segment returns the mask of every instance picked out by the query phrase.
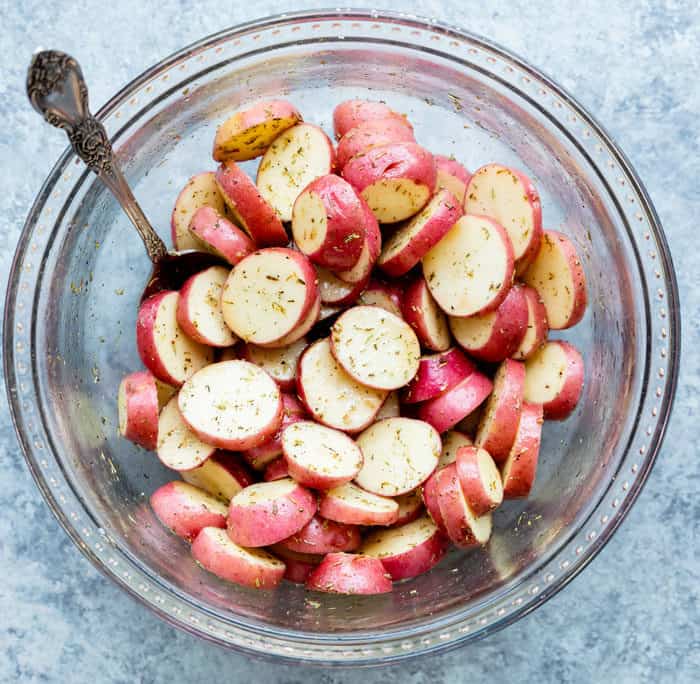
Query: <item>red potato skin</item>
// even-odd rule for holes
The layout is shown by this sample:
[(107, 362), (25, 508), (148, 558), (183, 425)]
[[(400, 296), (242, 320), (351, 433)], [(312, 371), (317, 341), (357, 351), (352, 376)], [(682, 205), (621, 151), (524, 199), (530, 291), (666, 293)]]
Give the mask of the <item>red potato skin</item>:
[(324, 493), (319, 500), (319, 515), (327, 519), (332, 520), (350, 525), (381, 525), (386, 526), (391, 525), (397, 521), (398, 517), (398, 510), (390, 512), (379, 512), (375, 511), (368, 515), (366, 511), (361, 511), (355, 507)]
[(323, 555), (301, 553), (297, 553), (284, 548), (279, 543), (271, 547), (270, 551), (284, 562), (286, 566), (284, 575), (284, 579), (297, 584), (304, 584), (311, 573), (320, 563), (324, 557)]
[(292, 458), (284, 454), (287, 465), (289, 476), (301, 484), (307, 487), (318, 490), (325, 490), (334, 488), (352, 480), (358, 474), (356, 472), (350, 476), (335, 477), (314, 471), (299, 464)]
[[(422, 513), (424, 508), (422, 500), (422, 495), (419, 493), (415, 500), (414, 505), (402, 511), (400, 501), (399, 504), (399, 516), (396, 521), (389, 527), (398, 527), (409, 523), (417, 519)], [(399, 499), (409, 495), (405, 494), (395, 498)], [(420, 486), (417, 491), (421, 490)]]
[(189, 225), (190, 232), (226, 259), (233, 266), (256, 249), (255, 243), (240, 229), (230, 221), (217, 212), (213, 207), (206, 206), (198, 209), (193, 215)]
[(385, 144), (401, 142), (415, 142), (413, 130), (407, 120), (401, 117), (387, 117), (379, 119), (374, 119), (366, 121), (351, 129), (341, 138), (337, 146), (336, 157), (337, 165), (340, 170), (355, 155), (363, 152), (372, 147)]
[(455, 463), (452, 463), (441, 470), (438, 475), (437, 482), (437, 491), (439, 507), (450, 539), (458, 548), (469, 548), (479, 545), (468, 520), (465, 516), (464, 507), (466, 503)]
[(513, 358), (520, 360), (525, 360), (530, 357), (546, 342), (549, 331), (549, 327), (546, 310), (542, 301), (536, 290), (528, 286), (523, 286), (522, 289), (527, 302), (532, 309), (533, 313), (533, 318), (531, 322), (528, 312), (528, 317), (527, 326), (533, 325), (535, 329), (535, 336), (531, 345), (526, 349), (522, 349), (520, 344), (516, 351), (512, 354)]
[[(276, 381), (282, 392), (294, 392), (296, 384), (295, 377), (288, 380), (284, 380), (273, 378)], [(252, 363), (255, 363), (250, 352), (251, 345), (244, 343), (241, 348), (240, 354), (240, 358), (244, 359)]]
[(226, 528), (226, 519), (225, 515), (208, 510), (200, 504), (194, 504), (181, 489), (182, 483), (175, 481), (166, 484), (157, 489), (150, 497), (150, 504), (156, 516), (160, 522), (174, 533), (187, 541), (192, 541), (204, 527)]
[[(403, 290), (399, 285), (372, 278), (360, 296), (361, 303), (380, 306), (399, 316), (402, 316), (402, 310)], [(366, 301), (362, 297), (367, 296), (377, 296), (383, 298), (387, 304), (383, 305), (374, 302)]]
[(323, 303), (332, 306), (344, 307), (354, 303), (360, 296), (367, 287), (368, 277), (361, 281), (354, 283), (347, 283), (343, 281), (344, 286), (339, 297), (331, 297), (321, 284), (340, 280), (339, 277), (326, 269), (318, 271), (320, 297)]
[(138, 371), (130, 374), (123, 379), (126, 403), (126, 423), (123, 437), (149, 450), (155, 450), (157, 445), (159, 408), (157, 388), (154, 376), (148, 371)]
[(440, 562), (448, 550), (450, 543), (448, 538), (438, 529), (433, 535), (421, 543), (406, 551), (397, 555), (379, 558), (384, 568), (394, 581), (415, 577), (428, 571)]
[(356, 554), (338, 553), (329, 553), (308, 577), (306, 584), (307, 589), (329, 593), (333, 593), (361, 595), (369, 595), (387, 593), (392, 591), (392, 582), (388, 577), (383, 565), (378, 559)]
[(351, 269), (337, 272), (335, 275), (342, 281), (350, 283), (360, 283), (365, 284), (369, 280), (373, 268), (380, 254), (382, 245), (382, 237), (378, 222), (369, 206), (363, 198), (358, 195), (358, 199), (361, 204), (364, 218), (363, 223), (365, 236), (363, 250), (357, 264)]
[[(455, 196), (458, 201), (463, 205), (465, 199), (466, 191), (471, 175), (465, 167), (457, 161), (448, 157), (441, 155), (434, 155), (435, 162), (437, 173), (436, 190), (446, 186)], [(455, 192), (457, 182), (461, 184), (460, 193)], [(447, 177), (451, 176), (454, 179), (448, 184)]]
[(221, 164), (215, 174), (217, 185), (228, 207), (241, 219), (244, 228), (258, 247), (279, 246), (287, 245), (289, 239), (283, 225), (274, 210), (260, 194), (255, 184), (239, 166), (233, 160)]
[[(518, 429), (522, 407), (525, 378), (525, 367), (523, 363), (507, 358), (503, 363), (504, 373), (500, 390), (501, 394), (493, 418), (490, 429), (482, 434), (478, 431), (476, 444), (487, 451), (497, 463), (502, 463), (506, 459), (515, 440)], [(481, 416), (483, 421), (486, 416)]]
[(228, 536), (236, 543), (245, 547), (261, 547), (277, 543), (290, 536), (306, 525), (316, 512), (317, 504), (315, 494), (298, 484), (296, 489), (283, 497), (249, 506), (239, 505), (236, 500), (238, 494), (231, 500), (227, 524)]
[[(192, 192), (192, 186), (203, 181), (205, 176), (212, 176), (212, 184), (213, 182), (213, 172), (204, 172), (191, 177), (181, 191), (176, 199), (173, 210), (171, 214), (170, 230), (171, 234), (171, 242), (176, 250), (183, 249), (178, 240), (178, 210), (182, 203)], [(184, 212), (179, 211), (180, 215)], [(222, 203), (218, 203), (222, 207)]]
[(551, 420), (564, 420), (572, 413), (579, 401), (584, 382), (584, 363), (580, 352), (572, 345), (564, 341), (556, 341), (565, 350), (567, 359), (567, 366), (564, 385), (556, 398), (543, 404), (544, 418)]
[[(241, 462), (236, 454), (223, 450), (218, 450), (209, 457), (208, 461), (215, 461), (226, 470), (233, 480), (235, 480), (241, 489), (253, 484), (256, 480), (245, 465)], [(186, 481), (187, 474), (197, 470), (196, 468), (189, 471), (183, 471), (183, 477)]]
[(198, 328), (194, 324), (190, 309), (190, 293), (195, 284), (198, 272), (186, 280), (179, 293), (178, 304), (176, 312), (177, 323), (186, 335), (197, 342), (204, 345), (215, 346), (209, 338), (201, 334)]
[(352, 129), (366, 122), (377, 119), (385, 119), (389, 118), (396, 119), (412, 130), (412, 126), (404, 116), (396, 112), (382, 102), (363, 100), (347, 100), (336, 106), (333, 113), (334, 136), (339, 139)]
[(276, 459), (268, 463), (264, 470), (263, 481), (269, 482), (289, 477), (288, 469), (286, 460), (282, 457), (277, 457)]
[[(504, 499), (511, 499), (526, 498), (530, 493), (536, 474), (541, 438), (542, 425), (544, 421), (542, 405), (536, 404), (531, 404), (524, 402), (517, 434), (509, 458), (501, 471), (503, 480)], [(509, 473), (506, 473), (506, 465), (512, 458), (512, 465)]]
[(457, 348), (453, 347), (445, 352), (421, 357), (417, 373), (407, 386), (403, 399), (403, 403), (416, 403), (430, 400), (435, 398), (454, 387), (471, 375), (476, 369), (473, 363)]
[(359, 526), (349, 525), (325, 519), (317, 515), (311, 519), (307, 525), (287, 539), (282, 541), (279, 545), (291, 551), (308, 554), (321, 554), (345, 551), (355, 551), (360, 545), (362, 540)]
[(457, 449), (456, 468), (463, 494), (469, 506), (476, 516), (482, 516), (498, 507), (501, 500), (497, 501), (484, 489), (477, 458), (479, 447), (464, 446)]
[(431, 519), (443, 534), (447, 535), (447, 529), (440, 509), (438, 495), (438, 475), (441, 470), (435, 470), (422, 486), (421, 494), (426, 509)]
[[(423, 305), (424, 298), (428, 297), (432, 298), (424, 278), (419, 277), (410, 284), (405, 291), (402, 303), (402, 314), (404, 319), (414, 330), (422, 346), (435, 351), (442, 351), (438, 347), (438, 342), (434, 340), (426, 321)], [(444, 313), (440, 312), (443, 317)]]

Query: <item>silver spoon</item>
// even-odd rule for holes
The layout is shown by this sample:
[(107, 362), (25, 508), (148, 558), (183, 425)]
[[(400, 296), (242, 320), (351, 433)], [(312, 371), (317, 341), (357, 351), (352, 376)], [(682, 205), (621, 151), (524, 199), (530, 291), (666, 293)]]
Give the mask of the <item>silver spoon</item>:
[(138, 204), (117, 163), (105, 128), (89, 111), (87, 87), (80, 66), (73, 57), (58, 51), (42, 51), (35, 54), (28, 71), (26, 87), (28, 96), (33, 106), (49, 124), (65, 130), (73, 150), (109, 189), (133, 224), (142, 240), (153, 266), (149, 280), (142, 294), (141, 301), (163, 289), (179, 289), (189, 276), (212, 265), (225, 263), (211, 253), (193, 250), (169, 252)]

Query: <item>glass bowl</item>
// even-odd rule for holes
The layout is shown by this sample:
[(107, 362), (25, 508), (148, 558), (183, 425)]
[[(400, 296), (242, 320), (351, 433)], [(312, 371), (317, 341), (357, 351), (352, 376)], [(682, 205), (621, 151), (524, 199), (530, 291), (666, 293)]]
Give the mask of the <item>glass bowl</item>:
[(270, 657), (331, 665), (387, 662), (455, 646), (503, 627), (547, 600), (592, 560), (621, 522), (650, 472), (668, 420), (677, 377), (680, 332), (677, 289), (669, 251), (655, 211), (627, 159), (587, 112), (550, 79), (505, 50), (464, 31), (409, 16), (340, 11), (278, 16), (224, 31), (172, 55), (125, 87), (100, 111), (130, 182), (147, 214), (166, 237), (173, 200), (190, 175), (214, 167), (209, 154), (216, 124), (231, 110), (252, 99), (282, 96), (291, 99), (309, 120), (330, 128), (333, 105), (350, 96), (384, 99), (411, 117), (419, 141), (435, 152), (454, 155), (472, 169), (493, 159), (520, 167), (533, 177), (541, 194), (546, 227), (561, 228), (577, 243), (588, 276), (590, 306), (582, 323), (564, 335), (582, 349), (587, 367), (585, 390), (575, 414), (565, 422), (546, 424), (536, 485), (528, 501), (508, 502), (495, 515), (495, 535), (485, 550), (451, 554), (430, 573), (396, 585), (392, 595), (357, 598), (316, 594), (287, 583), (275, 593), (253, 591), (217, 580), (192, 562), (187, 545), (163, 529), (149, 510), (148, 495), (171, 477), (153, 456), (118, 438), (115, 394), (122, 375), (140, 366), (133, 335), (139, 296), (150, 266), (142, 246), (110, 194), (68, 150), (59, 160), (37, 197), (23, 232), (12, 269), (5, 314), (4, 361), (12, 411), (26, 460), (50, 508), (85, 555), (120, 586), (170, 623), (226, 646)]

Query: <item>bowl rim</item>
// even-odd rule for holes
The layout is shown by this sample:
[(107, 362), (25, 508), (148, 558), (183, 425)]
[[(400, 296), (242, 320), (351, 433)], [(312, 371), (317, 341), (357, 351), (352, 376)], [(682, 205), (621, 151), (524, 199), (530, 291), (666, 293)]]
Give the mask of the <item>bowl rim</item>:
[[(668, 366), (662, 405), (642, 463), (629, 490), (606, 525), (556, 582), (549, 584), (494, 622), (463, 633), (450, 640), (433, 639), (429, 644), (391, 655), (363, 655), (362, 644), (377, 644), (387, 635), (399, 641), (400, 627), (393, 627), (377, 634), (330, 635), (306, 633), (302, 636), (326, 648), (360, 646), (350, 661), (337, 650), (335, 659), (326, 651), (322, 657), (308, 657), (305, 651), (292, 651), (291, 655), (263, 652), (255, 646), (232, 642), (209, 633), (165, 610), (141, 595), (98, 557), (84, 542), (62, 508), (38, 464), (34, 448), (23, 429), (23, 411), (19, 398), (14, 338), (15, 304), (21, 267), (29, 246), (29, 239), (39, 214), (50, 194), (59, 174), (74, 156), (69, 147), (64, 151), (42, 185), (25, 222), (12, 263), (6, 294), (3, 331), (3, 362), (10, 413), (23, 454), (36, 483), (54, 515), (69, 536), (93, 565), (137, 600), (171, 624), (216, 643), (263, 657), (328, 666), (332, 664), (353, 665), (384, 664), (430, 652), (444, 651), (499, 630), (526, 615), (557, 593), (582, 571), (604, 546), (619, 526), (644, 486), (655, 461), (668, 425), (678, 382), (681, 340), (680, 308), (677, 281), (670, 250), (657, 213), (643, 184), (626, 155), (621, 151), (607, 132), (574, 97), (545, 74), (505, 48), (476, 34), (445, 23), (408, 13), (346, 9), (319, 9), (273, 15), (227, 28), (203, 38), (175, 52), (139, 75), (119, 90), (95, 115), (101, 119), (108, 116), (145, 83), (193, 53), (224, 40), (229, 40), (252, 31), (298, 22), (358, 20), (403, 25), (473, 43), (516, 65), (539, 82), (543, 83), (569, 106), (604, 143), (607, 150), (631, 182), (659, 249), (659, 256), (665, 276), (670, 335)], [(450, 626), (458, 624), (460, 609), (453, 609), (443, 617), (428, 621), (417, 629), (418, 635), (433, 634), (443, 630), (440, 621), (451, 620)], [(272, 629), (264, 636), (280, 638), (280, 633), (291, 642), (300, 639), (300, 633)], [(521, 578), (523, 583), (539, 569), (527, 569)], [(555, 557), (572, 543), (573, 534), (562, 544)], [(206, 606), (194, 605), (196, 610), (207, 612)], [(251, 629), (246, 625), (236, 625), (241, 630)], [(587, 515), (591, 516), (597, 511), (595, 506)], [(188, 600), (178, 592), (179, 600)], [(90, 173), (85, 169), (82, 179)], [(151, 581), (158, 580), (149, 573)]]

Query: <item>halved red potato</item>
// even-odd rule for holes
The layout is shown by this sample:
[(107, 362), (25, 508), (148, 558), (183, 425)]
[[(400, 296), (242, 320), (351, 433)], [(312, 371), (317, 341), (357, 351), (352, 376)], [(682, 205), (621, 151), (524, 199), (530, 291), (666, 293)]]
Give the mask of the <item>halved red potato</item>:
[(492, 383), (490, 379), (478, 371), (474, 372), (459, 383), (436, 398), (427, 401), (419, 406), (416, 417), (430, 424), (440, 433), (444, 432), (453, 427), (481, 404), (490, 395), (492, 388)]
[(157, 445), (159, 405), (158, 394), (155, 377), (148, 371), (138, 371), (125, 376), (119, 385), (118, 400), (119, 431), (122, 436), (148, 450), (155, 450)]
[(222, 579), (255, 589), (274, 589), (281, 581), (285, 573), (285, 563), (262, 549), (241, 547), (232, 541), (224, 530), (212, 527), (206, 527), (198, 534), (191, 547), (193, 558), (204, 568)]
[(449, 326), (456, 341), (462, 348), (475, 358), (488, 362), (499, 362), (513, 355), (521, 344), (527, 331), (528, 317), (528, 306), (523, 286), (517, 283), (512, 286), (504, 299), (495, 311), (467, 317), (449, 317)]
[(280, 456), (268, 463), (265, 467), (263, 475), (263, 481), (268, 482), (283, 479), (289, 477), (289, 475), (287, 463), (283, 456)]
[(486, 544), (491, 535), (492, 527), (492, 517), (490, 513), (478, 517), (470, 507), (463, 493), (455, 462), (440, 470), (437, 475), (437, 494), (440, 511), (450, 540), (460, 548), (468, 548), (473, 546)]
[(306, 585), (307, 589), (321, 592), (354, 595), (371, 595), (392, 592), (392, 583), (382, 564), (378, 559), (356, 554), (337, 552), (339, 553), (329, 553), (307, 578)]
[(363, 152), (372, 147), (386, 144), (402, 142), (416, 142), (412, 127), (404, 117), (386, 117), (378, 119), (372, 119), (364, 122), (347, 131), (340, 140), (337, 146), (337, 164), (340, 169), (354, 156)]
[(371, 493), (352, 483), (347, 483), (322, 493), (319, 503), (319, 514), (324, 518), (351, 525), (391, 525), (397, 521), (399, 512), (399, 505), (396, 500)]
[(442, 436), (442, 451), (438, 463), (438, 470), (456, 461), (457, 456), (457, 452), (461, 447), (473, 445), (473, 440), (466, 434), (457, 430), (450, 430)]
[(421, 357), (417, 373), (408, 385), (403, 398), (404, 403), (416, 403), (426, 401), (437, 397), (457, 385), (468, 377), (476, 370), (474, 365), (458, 348), (454, 347), (446, 351)]
[(490, 454), (485, 449), (475, 446), (464, 446), (457, 449), (456, 466), (457, 472), (464, 496), (471, 510), (478, 516), (486, 514), (499, 506), (503, 499), (503, 487), (499, 470)]
[(210, 206), (201, 207), (193, 214), (189, 226), (190, 232), (212, 251), (227, 260), (232, 266), (256, 249), (256, 245), (248, 235)]
[(276, 348), (259, 347), (251, 344), (245, 344), (241, 351), (241, 358), (259, 366), (269, 374), (278, 384), (283, 392), (290, 392), (295, 390), (298, 361), (307, 345), (306, 337), (302, 337), (289, 346)]
[(379, 559), (393, 581), (414, 577), (428, 571), (440, 561), (449, 547), (449, 541), (427, 515), (401, 526), (376, 531), (367, 536), (359, 550), (359, 553)]
[(467, 213), (488, 216), (500, 224), (507, 232), (512, 244), (514, 258), (519, 266), (524, 266), (530, 262), (539, 248), (542, 232), (541, 204), (538, 193), (531, 180), (520, 171), (498, 164), (487, 164), (474, 172), (467, 187), (464, 206)]
[(217, 128), (212, 155), (216, 161), (225, 161), (231, 159), (237, 161), (247, 161), (263, 154), (276, 137), (302, 120), (301, 113), (290, 103), (283, 100), (267, 100), (235, 113), (227, 119)]
[(228, 504), (231, 498), (244, 488), (254, 483), (254, 478), (236, 454), (219, 449), (200, 466), (191, 470), (181, 472), (181, 477), (186, 482), (205, 491), (216, 498)]
[(359, 473), (363, 463), (362, 452), (355, 442), (343, 432), (311, 421), (298, 421), (286, 427), (282, 433), (282, 448), (288, 467), (289, 475), (302, 485), (317, 489), (330, 489), (352, 480)]
[(544, 421), (542, 405), (524, 402), (515, 440), (508, 457), (502, 467), (501, 472), (504, 499), (526, 498), (530, 492), (535, 479), (541, 439), (542, 425)]
[(366, 122), (379, 119), (393, 119), (412, 130), (412, 126), (404, 116), (396, 112), (383, 102), (356, 99), (345, 101), (336, 106), (333, 112), (334, 135), (339, 139), (352, 129)]
[(245, 258), (234, 267), (225, 284), (221, 299), (222, 309), (225, 322), (244, 341), (259, 345), (275, 343), (295, 330), (306, 318), (318, 298), (317, 276), (313, 266), (303, 254), (287, 248), (268, 248), (257, 251)]
[(342, 176), (364, 197), (379, 223), (393, 223), (409, 218), (421, 210), (428, 202), (435, 188), (436, 171), (432, 156), (427, 150), (414, 143), (392, 143), (373, 147), (349, 160), (342, 170)]
[(331, 269), (340, 270), (352, 268), (358, 262), (364, 243), (364, 211), (359, 198), (350, 184), (337, 175), (329, 174), (316, 179), (304, 188), (295, 200), (292, 212), (292, 232), (297, 248), (316, 264)]
[(497, 463), (501, 463), (507, 458), (516, 436), (520, 419), (526, 375), (524, 364), (512, 359), (506, 359), (499, 367), (494, 377), (493, 390), (484, 408), (476, 435), (475, 440), (476, 445), (485, 449)]
[(158, 488), (150, 497), (150, 504), (155, 514), (161, 523), (177, 535), (191, 542), (204, 527), (226, 528), (227, 505), (203, 490), (188, 483), (179, 481), (173, 481)]
[(314, 554), (300, 553), (288, 550), (279, 544), (271, 546), (270, 550), (284, 562), (286, 567), (285, 569), (284, 578), (294, 583), (300, 584), (304, 584), (311, 573), (320, 563), (325, 556), (318, 554)]
[(349, 283), (367, 283), (372, 271), (381, 251), (382, 237), (378, 222), (368, 205), (362, 197), (358, 196), (363, 212), (363, 218), (364, 240), (362, 250), (356, 264), (350, 269), (335, 273), (340, 280)]
[(317, 267), (318, 285), (320, 298), (323, 303), (332, 306), (338, 306), (343, 307), (354, 303), (358, 300), (366, 285), (367, 280), (354, 283), (349, 283), (340, 279), (337, 275), (326, 269), (321, 267)]
[(225, 203), (216, 183), (214, 172), (204, 172), (191, 177), (177, 197), (171, 216), (171, 239), (176, 250), (200, 250), (205, 246), (189, 230), (191, 220), (196, 211), (202, 207), (211, 207), (221, 215), (225, 210)]
[(450, 191), (460, 203), (463, 206), (466, 193), (466, 189), (470, 179), (471, 175), (464, 166), (453, 158), (440, 155), (434, 155), (437, 174), (436, 183), (436, 190), (444, 188)]
[(300, 398), (314, 419), (324, 425), (348, 432), (358, 432), (368, 426), (378, 413), (388, 394), (385, 390), (373, 389), (359, 383), (344, 371), (331, 352), (331, 344), (329, 338), (324, 338), (309, 346), (300, 359), (298, 368), (297, 389)]
[(484, 216), (466, 215), (459, 219), (444, 237), (423, 258), (423, 273), (429, 288), (438, 305), (449, 315), (463, 317), (482, 313), (496, 309), (507, 295), (512, 283), (514, 263), (512, 245), (504, 229), (496, 222)]
[(290, 128), (276, 138), (265, 153), (258, 169), (256, 183), (260, 192), (273, 208), (282, 221), (291, 221), (294, 202), (304, 188), (317, 178), (332, 173), (335, 163), (335, 154), (332, 143), (321, 128), (310, 124), (302, 123)]
[(386, 418), (400, 417), (400, 404), (398, 392), (391, 392), (387, 397), (378, 413), (375, 415), (375, 422)]
[(540, 296), (535, 289), (528, 286), (523, 286), (523, 292), (526, 303), (528, 316), (525, 334), (517, 349), (513, 354), (513, 358), (520, 360), (525, 360), (529, 358), (546, 342), (549, 328), (546, 310)]
[(303, 338), (309, 333), (319, 320), (322, 305), (320, 296), (317, 296), (314, 302), (311, 306), (307, 315), (295, 328), (286, 335), (272, 342), (261, 344), (260, 346), (266, 348), (286, 348)]
[(280, 542), (278, 546), (295, 552), (311, 554), (322, 554), (343, 551), (354, 551), (359, 547), (362, 541), (359, 526), (341, 523), (323, 518), (316, 514), (303, 528), (287, 539)]
[(316, 498), (313, 493), (290, 478), (254, 484), (244, 489), (233, 497), (230, 503), (228, 517), (228, 535), (234, 542), (245, 547), (258, 547), (271, 545), (289, 537), (305, 526), (316, 513), (317, 505)]
[(225, 322), (222, 311), (221, 302), (221, 294), (229, 274), (229, 269), (222, 266), (212, 266), (191, 276), (185, 283), (180, 291), (176, 313), (177, 321), (181, 329), (192, 339), (202, 344), (215, 347), (229, 347), (236, 343), (237, 339)]
[(397, 521), (391, 526), (396, 527), (411, 522), (420, 516), (423, 511), (423, 502), (420, 487), (412, 491), (399, 496), (395, 499), (399, 506)]
[(372, 306), (377, 306), (398, 316), (402, 316), (402, 306), (403, 292), (402, 288), (395, 284), (382, 281), (373, 278), (367, 285), (363, 292), (359, 296), (358, 303), (363, 305)]
[(221, 164), (217, 170), (215, 177), (218, 188), (231, 214), (253, 240), (258, 247), (275, 246), (283, 246), (287, 244), (289, 239), (280, 219), (273, 208), (253, 182), (241, 168), (233, 160)]
[(421, 344), (428, 349), (435, 351), (446, 351), (450, 346), (451, 338), (446, 316), (436, 303), (429, 290), (423, 277), (419, 277), (408, 286), (405, 292), (402, 303), (402, 311), (403, 317), (416, 333)]
[(180, 386), (195, 372), (213, 361), (214, 354), (212, 349), (193, 340), (184, 333), (177, 320), (179, 294), (173, 291), (162, 291), (146, 299), (139, 308), (136, 326), (136, 338), (139, 355), (145, 366), (161, 381), (173, 386)]
[(573, 244), (566, 236), (557, 231), (548, 230), (544, 232), (539, 248), (534, 258), (523, 275), (523, 280), (537, 291), (543, 301), (550, 329), (563, 329), (571, 327), (580, 321), (584, 314), (587, 304), (587, 291), (585, 274), (581, 261)]
[(462, 207), (450, 191), (444, 189), (437, 192), (430, 200), (423, 210), (395, 232), (384, 245), (377, 263), (382, 270), (392, 277), (402, 276), (412, 269), (434, 245), (438, 243), (464, 213)]
[(445, 526), (445, 522), (440, 511), (438, 495), (438, 476), (442, 469), (438, 467), (426, 481), (420, 489), (422, 498), (427, 512), (429, 516), (440, 530), (446, 535), (447, 531)]
[(584, 383), (584, 363), (580, 352), (570, 344), (564, 341), (557, 340), (547, 342), (525, 363), (524, 394), (525, 401), (542, 405), (545, 419), (562, 420), (569, 416), (578, 403)]
[(243, 360), (235, 360), (212, 364), (196, 373), (183, 385), (178, 396), (178, 405), (184, 421), (200, 439), (220, 448), (233, 450), (248, 449), (262, 444), (274, 434), (281, 424), (283, 408), (279, 387), (267, 373), (255, 365)]
[(420, 345), (414, 331), (403, 319), (377, 306), (356, 306), (346, 311), (334, 322), (331, 332), (331, 348), (333, 355), (347, 373), (362, 385), (382, 390), (392, 390), (401, 387), (410, 381), (417, 372), (420, 359)]
[(439, 434), (428, 424), (419, 420), (398, 417), (386, 419), (372, 425), (358, 436), (357, 443), (364, 457), (364, 463), (354, 482), (369, 492), (385, 496), (397, 496), (413, 490), (424, 482), (436, 468), (441, 450), (441, 442)]

